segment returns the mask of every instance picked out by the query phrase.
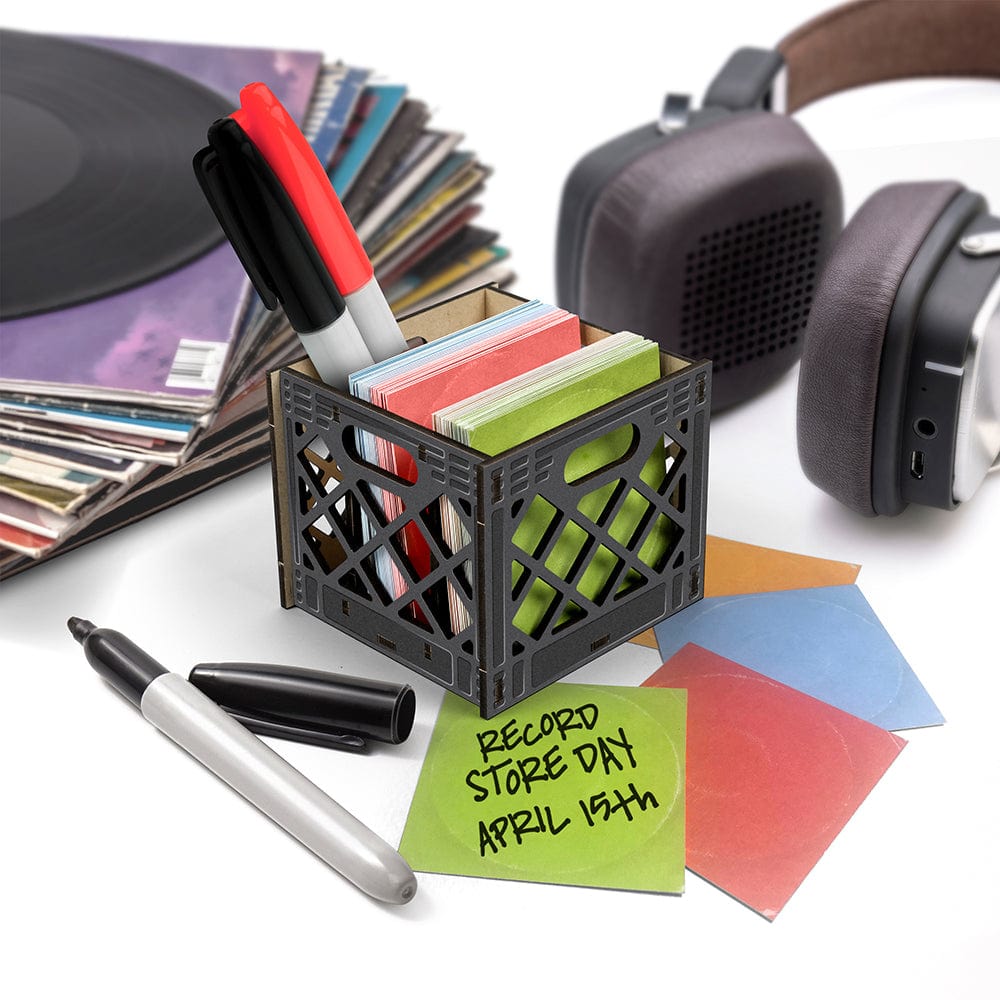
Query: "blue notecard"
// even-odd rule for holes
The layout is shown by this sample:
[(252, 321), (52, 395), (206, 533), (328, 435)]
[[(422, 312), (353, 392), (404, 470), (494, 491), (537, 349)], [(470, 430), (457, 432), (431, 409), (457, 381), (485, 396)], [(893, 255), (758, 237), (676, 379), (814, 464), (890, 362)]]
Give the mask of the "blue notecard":
[(661, 657), (666, 661), (687, 643), (696, 644), (890, 731), (944, 723), (944, 718), (856, 585), (707, 598), (654, 627)]

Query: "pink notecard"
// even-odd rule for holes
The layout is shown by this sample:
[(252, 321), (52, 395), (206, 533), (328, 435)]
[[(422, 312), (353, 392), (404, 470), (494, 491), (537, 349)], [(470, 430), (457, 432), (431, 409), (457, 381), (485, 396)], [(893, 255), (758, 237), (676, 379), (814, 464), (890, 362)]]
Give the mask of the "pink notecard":
[(906, 744), (904, 739), (693, 644), (687, 644), (643, 684), (688, 690), (686, 866), (772, 921)]
[[(372, 387), (372, 403), (425, 427), (433, 428), (433, 412), (581, 348), (578, 316), (553, 308), (549, 313), (482, 341), (473, 343), (445, 356), (436, 355), (430, 362)], [(380, 457), (391, 461), (393, 471), (407, 481), (416, 481), (416, 472), (412, 457), (402, 448), (393, 448), (391, 457), (384, 445), (379, 449)]]
[[(433, 412), (580, 349), (579, 318), (574, 314), (552, 307), (545, 314), (483, 340), (462, 346), (444, 355), (437, 352), (427, 364), (409, 369), (385, 382), (371, 386), (371, 400), (377, 405), (424, 427), (433, 428)], [(380, 439), (376, 443), (380, 465), (410, 483), (416, 480), (417, 471), (413, 457), (403, 448)], [(420, 579), (431, 570), (430, 551), (416, 524), (410, 521), (404, 529), (404, 545), (407, 554)], [(403, 513), (402, 502), (392, 494), (386, 494), (384, 500), (386, 519), (391, 520)], [(405, 592), (408, 585), (397, 570), (393, 572), (395, 597)]]

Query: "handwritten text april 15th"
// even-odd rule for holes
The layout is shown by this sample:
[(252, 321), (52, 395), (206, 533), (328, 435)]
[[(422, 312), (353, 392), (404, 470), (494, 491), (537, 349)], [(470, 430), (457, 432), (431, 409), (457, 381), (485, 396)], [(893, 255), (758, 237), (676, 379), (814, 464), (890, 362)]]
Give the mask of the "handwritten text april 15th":
[[(499, 728), (482, 730), (475, 736), (483, 766), (469, 770), (464, 781), (478, 803), (520, 794), (533, 795), (547, 789), (568, 773), (612, 777), (637, 769), (635, 748), (620, 725), (612, 732), (596, 733), (600, 712), (595, 704), (585, 704), (572, 708), (563, 708), (543, 714), (538, 720), (521, 725), (515, 717)], [(623, 788), (600, 789), (578, 800), (573, 807), (554, 812), (555, 807), (546, 803), (533, 804), (530, 808), (512, 809), (478, 823), (480, 856), (523, 844), (530, 834), (560, 836), (577, 818), (577, 806), (588, 828), (595, 828), (616, 819), (632, 822), (637, 815), (660, 805), (651, 791), (640, 791), (631, 780)]]

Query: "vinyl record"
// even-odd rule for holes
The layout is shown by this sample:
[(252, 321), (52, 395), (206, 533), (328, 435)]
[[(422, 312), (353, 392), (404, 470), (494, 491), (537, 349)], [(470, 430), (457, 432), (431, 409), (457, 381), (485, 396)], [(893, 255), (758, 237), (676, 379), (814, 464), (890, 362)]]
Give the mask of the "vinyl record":
[(147, 282), (196, 258), (222, 241), (222, 234), (199, 189), (191, 167), (192, 156), (203, 143), (206, 126), (232, 109), (228, 99), (178, 74), (142, 60), (76, 41), (0, 30), (0, 318), (5, 319), (54, 310), (104, 296)]

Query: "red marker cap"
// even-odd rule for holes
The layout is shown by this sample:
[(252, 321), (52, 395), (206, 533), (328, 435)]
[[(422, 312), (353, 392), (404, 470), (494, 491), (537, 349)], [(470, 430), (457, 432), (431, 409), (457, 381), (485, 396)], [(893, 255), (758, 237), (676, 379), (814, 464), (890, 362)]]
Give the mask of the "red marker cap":
[(268, 87), (260, 82), (247, 85), (240, 91), (241, 107), (231, 115), (249, 137), (263, 156), (290, 198), (340, 293), (345, 297), (363, 287), (373, 276), (373, 268), (350, 221), (343, 208), (323, 167), (296, 123)]

